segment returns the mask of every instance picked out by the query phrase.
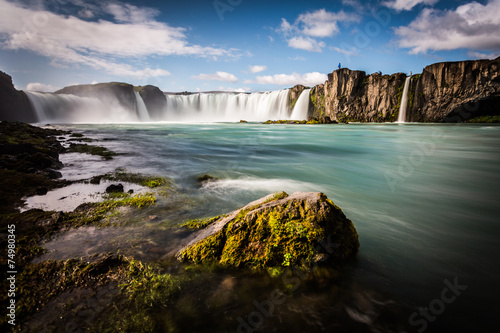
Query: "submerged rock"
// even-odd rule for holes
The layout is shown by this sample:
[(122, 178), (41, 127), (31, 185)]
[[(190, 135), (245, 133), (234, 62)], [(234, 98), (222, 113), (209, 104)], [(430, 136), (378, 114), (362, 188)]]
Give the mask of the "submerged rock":
[(124, 188), (122, 184), (117, 184), (119, 185), (114, 184), (110, 184), (106, 189), (106, 193), (122, 193), (124, 192)]
[(335, 263), (355, 255), (359, 247), (358, 235), (353, 224), (334, 203), (322, 193), (314, 192), (297, 192), (290, 195), (283, 192), (269, 195), (219, 218), (205, 229), (195, 234), (190, 242), (175, 255), (179, 260), (198, 262), (213, 260), (228, 266), (270, 267), (295, 265), (306, 267), (319, 262)]

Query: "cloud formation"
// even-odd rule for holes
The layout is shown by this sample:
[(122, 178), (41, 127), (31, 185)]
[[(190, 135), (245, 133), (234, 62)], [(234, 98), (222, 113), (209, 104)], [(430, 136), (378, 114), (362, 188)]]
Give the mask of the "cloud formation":
[(249, 71), (252, 73), (258, 73), (266, 70), (267, 68), (267, 66), (261, 65), (255, 65), (253, 66), (249, 66)]
[(422, 11), (418, 17), (407, 26), (402, 26), (395, 29), (395, 32), (399, 37), (398, 43), (400, 48), (409, 48), (411, 54), (425, 53), (430, 50), (434, 51), (449, 50), (453, 50), (462, 48), (471, 50), (494, 51), (500, 51), (500, 7), (500, 0), (491, 0), (485, 5), (476, 2), (472, 2), (458, 7), (454, 10), (438, 10), (427, 8)]
[(275, 31), (282, 33), (288, 43), (289, 47), (300, 49), (312, 52), (321, 52), (326, 45), (323, 41), (318, 41), (318, 38), (332, 37), (340, 32), (338, 22), (352, 22), (361, 20), (357, 14), (350, 14), (346, 13), (342, 10), (336, 13), (327, 11), (323, 8), (315, 11), (300, 14), (293, 24), (290, 23), (283, 17), (280, 27)]
[(214, 80), (218, 81), (237, 82), (238, 78), (233, 74), (221, 71), (218, 71), (214, 74), (202, 74), (204, 73), (194, 76), (192, 76), (193, 79), (202, 80)]
[[(164, 56), (175, 55), (183, 55), (215, 58), (234, 56), (233, 50), (189, 44), (184, 28), (170, 26), (154, 19), (158, 13), (155, 9), (137, 7), (132, 5), (120, 3), (105, 3), (93, 14), (84, 9), (80, 11), (81, 18), (69, 15), (59, 15), (46, 10), (27, 7), (4, 0), (0, 0), (0, 41), (3, 48), (13, 50), (28, 50), (51, 59), (53, 65), (83, 65), (117, 75), (144, 77), (170, 75), (165, 69), (135, 69), (126, 61), (156, 55)], [(106, 12), (114, 18), (115, 22), (103, 19), (92, 21), (83, 20)]]
[(383, 5), (387, 7), (395, 9), (396, 11), (400, 11), (404, 10), (408, 11), (414, 8), (416, 5), (423, 4), (432, 6), (432, 5), (436, 4), (439, 0), (392, 0), (390, 1), (383, 1), (382, 4)]
[(312, 86), (323, 83), (327, 80), (327, 75), (317, 72), (312, 72), (310, 73), (300, 74), (296, 73), (288, 74), (278, 74), (270, 76), (258, 76), (253, 80), (247, 80), (243, 83), (271, 84), (273, 85), (284, 86), (293, 86), (299, 84), (308, 86)]
[(47, 92), (53, 92), (59, 89), (60, 88), (54, 87), (54, 86), (41, 83), (30, 83), (26, 85), (26, 90), (30, 91)]

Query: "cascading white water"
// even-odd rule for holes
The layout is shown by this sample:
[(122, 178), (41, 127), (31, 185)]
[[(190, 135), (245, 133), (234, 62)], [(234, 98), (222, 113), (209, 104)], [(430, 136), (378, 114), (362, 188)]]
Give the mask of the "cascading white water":
[(176, 121), (199, 122), (233, 122), (241, 120), (254, 121), (260, 121), (284, 119), (290, 119), (291, 114), (288, 105), (288, 89), (286, 90), (250, 94), (240, 93), (203, 93), (187, 95), (176, 95), (166, 94), (167, 100), (167, 106), (164, 112), (163, 120)]
[[(154, 118), (161, 121), (200, 122), (236, 122), (240, 120), (256, 121), (298, 119), (302, 120), (307, 118), (310, 88), (303, 91), (292, 112), (289, 108), (288, 101), (289, 89), (259, 93), (202, 93), (186, 95), (178, 95), (166, 94), (166, 106)], [(130, 109), (124, 108), (116, 96), (103, 95), (98, 98), (89, 98), (66, 94), (59, 94), (32, 92), (27, 91), (26, 93), (36, 113), (39, 122), (76, 122), (97, 123), (150, 121), (150, 116), (144, 100), (138, 92), (134, 92), (136, 103)]]
[(303, 90), (296, 103), (290, 117), (291, 120), (307, 120), (308, 114), (309, 105), (310, 97), (310, 93), (311, 89), (306, 89), (304, 90)]
[(406, 120), (406, 113), (408, 102), (408, 95), (410, 84), (410, 82), (411, 76), (410, 76), (406, 78), (403, 92), (401, 100), (401, 102), (398, 119), (397, 122), (400, 123), (404, 123)]
[(141, 121), (150, 121), (150, 119), (148, 111), (144, 101), (139, 93), (140, 92), (134, 91), (136, 99), (137, 110), (139, 117)]
[(56, 94), (25, 91), (35, 112), (39, 122), (84, 122), (89, 123), (112, 122), (130, 122), (139, 121), (136, 112), (132, 113), (118, 106), (117, 103), (106, 104), (97, 98), (81, 97), (69, 94)]

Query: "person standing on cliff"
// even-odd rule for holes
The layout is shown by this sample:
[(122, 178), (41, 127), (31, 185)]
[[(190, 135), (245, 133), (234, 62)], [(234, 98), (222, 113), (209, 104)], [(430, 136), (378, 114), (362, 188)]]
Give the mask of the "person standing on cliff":
[(338, 64), (338, 69), (341, 69), (341, 63)]

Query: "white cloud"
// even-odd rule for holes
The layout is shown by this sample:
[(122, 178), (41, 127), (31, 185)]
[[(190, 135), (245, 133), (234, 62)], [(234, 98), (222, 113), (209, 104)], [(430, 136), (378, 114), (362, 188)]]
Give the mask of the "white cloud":
[(244, 93), (252, 91), (252, 89), (248, 87), (234, 88), (232, 88), (220, 86), (218, 87), (218, 91), (232, 92), (243, 93)]
[(473, 50), (500, 51), (500, 7), (500, 0), (491, 0), (485, 5), (476, 2), (472, 2), (458, 7), (454, 10), (436, 10), (427, 8), (422, 11), (418, 17), (407, 26), (397, 27), (395, 32), (399, 37), (399, 47), (404, 48), (410, 48), (410, 54), (426, 53), (429, 50), (437, 51), (442, 50), (452, 50), (462, 48)]
[(288, 46), (296, 49), (300, 49), (312, 52), (322, 52), (322, 48), (326, 47), (325, 46), (325, 43), (321, 41), (318, 42), (318, 41), (312, 38), (308, 37), (294, 37), (288, 40)]
[(469, 57), (476, 59), (495, 59), (500, 56), (500, 52), (486, 53), (471, 51), (469, 51), (468, 54)]
[(436, 4), (439, 0), (392, 0), (390, 1), (383, 1), (382, 4), (383, 5), (387, 7), (392, 8), (398, 11), (406, 10), (407, 11), (411, 10), (414, 7), (419, 4), (423, 4), (432, 6), (432, 5)]
[(296, 61), (304, 61), (307, 59), (305, 58), (300, 56), (297, 56), (293, 57), (288, 57), (288, 59)]
[(252, 73), (258, 73), (266, 70), (267, 68), (267, 66), (261, 65), (255, 65), (253, 66), (249, 66), (249, 71)]
[(233, 74), (225, 72), (219, 71), (218, 71), (214, 74), (202, 74), (204, 73), (194, 76), (192, 76), (193, 79), (202, 80), (214, 80), (232, 82), (237, 82), (238, 78)]
[(4, 49), (18, 50), (22, 49), (31, 51), (51, 59), (51, 63), (55, 65), (83, 65), (117, 75), (144, 76), (169, 75), (168, 71), (161, 69), (135, 69), (123, 61), (155, 55), (165, 56), (172, 55), (184, 55), (214, 58), (223, 57), (235, 57), (235, 49), (225, 49), (195, 45), (188, 43), (184, 28), (170, 26), (154, 19), (157, 14), (155, 10), (147, 8), (141, 8), (126, 4), (105, 4), (101, 12), (110, 14), (119, 22), (114, 22), (105, 20), (89, 21), (70, 15), (60, 15), (44, 10), (30, 8), (4, 0), (0, 0), (0, 44)]
[(339, 53), (343, 54), (347, 56), (354, 56), (359, 54), (357, 49), (353, 47), (351, 50), (344, 49), (337, 47), (331, 47), (331, 49)]
[(53, 92), (60, 89), (49, 84), (37, 83), (30, 83), (26, 85), (26, 90), (30, 91), (49, 92)]
[(338, 22), (342, 22), (357, 21), (358, 19), (356, 15), (352, 14), (347, 14), (343, 11), (337, 12), (339, 13), (329, 12), (324, 9), (322, 9), (312, 12), (307, 12), (299, 16), (296, 22), (304, 35), (315, 37), (330, 37), (339, 32)]
[(323, 83), (327, 80), (327, 75), (317, 72), (312, 72), (310, 73), (300, 74), (296, 73), (290, 74), (278, 74), (270, 76), (257, 76), (255, 80), (247, 80), (243, 83), (271, 84), (273, 85), (284, 86), (293, 86), (299, 84), (308, 86), (312, 86)]
[(276, 31), (283, 34), (288, 43), (289, 47), (300, 49), (312, 52), (321, 52), (325, 46), (324, 42), (317, 39), (318, 38), (332, 37), (340, 32), (338, 22), (348, 22), (359, 21), (360, 17), (356, 14), (350, 14), (340, 11), (336, 13), (327, 11), (323, 8), (312, 12), (307, 12), (300, 14), (293, 24), (289, 23), (285, 18), (282, 18), (281, 25)]

